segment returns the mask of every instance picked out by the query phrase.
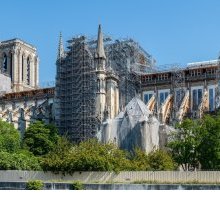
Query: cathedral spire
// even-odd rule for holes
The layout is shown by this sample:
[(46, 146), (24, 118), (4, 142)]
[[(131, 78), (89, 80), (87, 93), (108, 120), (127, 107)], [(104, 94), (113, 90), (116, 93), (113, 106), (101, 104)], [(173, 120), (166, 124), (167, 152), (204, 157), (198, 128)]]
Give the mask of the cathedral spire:
[(64, 55), (64, 49), (62, 37), (62, 33), (60, 31), (59, 42), (58, 51), (57, 60), (61, 59)]
[(97, 58), (101, 58), (106, 59), (106, 57), (104, 49), (103, 39), (103, 35), (101, 29), (101, 25), (99, 24), (98, 32), (97, 45), (96, 53), (95, 57)]

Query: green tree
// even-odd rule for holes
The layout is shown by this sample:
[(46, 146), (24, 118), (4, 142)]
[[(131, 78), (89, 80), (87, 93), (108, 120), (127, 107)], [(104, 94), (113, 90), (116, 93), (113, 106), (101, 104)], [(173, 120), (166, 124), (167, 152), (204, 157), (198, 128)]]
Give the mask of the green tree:
[(197, 149), (198, 149), (199, 155), (199, 159), (202, 169), (212, 169), (219, 170), (220, 168), (220, 116), (215, 117), (208, 115), (206, 115), (201, 121), (200, 138), (200, 142)]
[(172, 133), (169, 139), (170, 142), (166, 145), (170, 148), (174, 161), (179, 165), (181, 165), (184, 170), (188, 170), (192, 168), (196, 168), (198, 165), (198, 154), (197, 150), (199, 143), (198, 134), (201, 128), (197, 121), (194, 121), (190, 119), (184, 119), (182, 123), (177, 125), (177, 131)]
[(176, 165), (172, 158), (166, 151), (160, 150), (156, 150), (149, 153), (148, 158), (149, 156), (149, 161), (150, 169), (153, 170), (174, 170), (176, 167)]
[(129, 161), (126, 156), (126, 152), (117, 148), (114, 144), (103, 144), (94, 139), (93, 139), (83, 142), (82, 142), (77, 146), (74, 147), (74, 149), (69, 156), (67, 163), (67, 167), (66, 171), (70, 173), (74, 171), (119, 171), (129, 167), (130, 165)]
[(132, 155), (130, 159), (131, 159), (132, 166), (132, 170), (139, 171), (145, 171), (150, 170), (150, 166), (149, 157), (146, 153), (139, 148), (135, 148), (134, 152), (131, 152), (131, 156)]
[(0, 152), (0, 170), (41, 170), (40, 164), (38, 158), (35, 157), (35, 156), (28, 152), (26, 152), (22, 151), (24, 152), (12, 153), (4, 152)]
[(41, 159), (41, 165), (45, 172), (46, 171), (60, 172), (59, 171), (65, 172), (67, 166), (66, 166), (69, 155), (72, 151), (73, 145), (64, 137), (60, 137), (58, 140), (56, 148), (55, 148), (46, 155)]
[(33, 154), (38, 156), (45, 155), (56, 147), (57, 147), (57, 142), (59, 137), (58, 134), (57, 129), (52, 125), (45, 125), (44, 122), (40, 121), (37, 121), (35, 122), (29, 126), (25, 132), (23, 143), (23, 148), (28, 150), (32, 152)]
[(1, 120), (0, 121), (0, 151), (13, 152), (17, 152), (20, 147), (20, 137), (19, 132), (15, 129), (13, 125), (8, 123), (9, 122), (5, 122)]
[(145, 152), (138, 148), (136, 148), (132, 154), (131, 160), (132, 166), (132, 170), (137, 171), (159, 170), (172, 170), (176, 168), (176, 165), (171, 156), (166, 151), (160, 150), (155, 150), (147, 154)]
[(124, 151), (119, 149), (113, 144), (103, 144), (94, 139), (79, 143), (81, 144), (75, 145), (67, 149), (63, 146), (59, 151), (55, 150), (51, 152), (42, 159), (42, 165), (45, 170), (60, 171), (65, 172), (70, 174), (76, 171), (115, 171), (128, 170), (132, 167), (129, 159), (127, 159), (127, 153)]
[(70, 159), (70, 167), (71, 165), (73, 170), (78, 170), (83, 169), (86, 171), (94, 170), (95, 171), (118, 171), (126, 169), (129, 167), (129, 161), (127, 158), (127, 152), (119, 149), (115, 145), (111, 143), (105, 144), (103, 144), (94, 139), (93, 139), (81, 143), (77, 146), (74, 152), (74, 153)]

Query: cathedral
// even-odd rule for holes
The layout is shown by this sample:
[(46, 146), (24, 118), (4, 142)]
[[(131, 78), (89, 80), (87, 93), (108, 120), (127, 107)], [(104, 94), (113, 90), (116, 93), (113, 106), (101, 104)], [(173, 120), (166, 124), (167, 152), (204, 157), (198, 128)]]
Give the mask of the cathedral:
[(36, 120), (42, 120), (48, 123), (55, 123), (61, 134), (67, 134), (72, 141), (80, 141), (90, 138), (96, 137), (103, 142), (113, 142), (123, 149), (130, 149), (137, 145), (148, 153), (154, 148), (160, 148), (165, 145), (169, 132), (173, 130), (172, 126), (177, 122), (181, 122), (185, 117), (200, 118), (206, 113), (218, 110), (220, 93), (218, 87), (220, 71), (218, 59), (209, 61), (190, 63), (182, 67), (175, 65), (165, 69), (156, 67), (156, 60), (133, 39), (113, 40), (102, 33), (101, 27), (99, 24), (97, 39), (92, 39), (83, 35), (74, 37), (67, 41), (65, 47), (62, 40), (62, 35), (60, 35), (56, 65), (56, 86), (51, 88), (39, 88), (39, 59), (35, 47), (19, 39), (14, 39), (0, 42), (0, 119), (11, 123), (23, 134), (28, 125)]

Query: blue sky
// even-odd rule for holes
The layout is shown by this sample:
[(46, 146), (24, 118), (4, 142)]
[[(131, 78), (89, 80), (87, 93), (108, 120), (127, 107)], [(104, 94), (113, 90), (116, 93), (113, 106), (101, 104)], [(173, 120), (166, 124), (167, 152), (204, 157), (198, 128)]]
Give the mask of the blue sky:
[(220, 50), (220, 0), (117, 0), (65, 0), (59, 1), (53, 0), (12, 0), (10, 1), (1, 1), (0, 6), (0, 17), (1, 21), (0, 32), (0, 40), (5, 40), (17, 37), (29, 42), (37, 47), (40, 60), (40, 82), (53, 81), (55, 77), (55, 64), (59, 32), (62, 31), (64, 41), (68, 40), (71, 36), (79, 34), (85, 34), (93, 36), (97, 33), (98, 24), (101, 23), (105, 34), (111, 35), (115, 38), (120, 38), (131, 37), (138, 41), (144, 49), (152, 55), (157, 61), (158, 65), (174, 63), (184, 64), (190, 62), (214, 59), (218, 57)]

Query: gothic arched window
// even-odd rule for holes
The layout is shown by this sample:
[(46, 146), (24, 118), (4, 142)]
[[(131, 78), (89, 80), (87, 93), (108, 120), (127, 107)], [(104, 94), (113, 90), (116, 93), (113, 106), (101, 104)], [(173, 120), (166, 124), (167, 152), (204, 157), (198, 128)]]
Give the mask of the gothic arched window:
[(27, 78), (26, 79), (27, 85), (30, 85), (30, 59), (28, 56), (27, 61)]
[(3, 72), (7, 72), (7, 56), (4, 52), (3, 59), (3, 64), (2, 68)]

